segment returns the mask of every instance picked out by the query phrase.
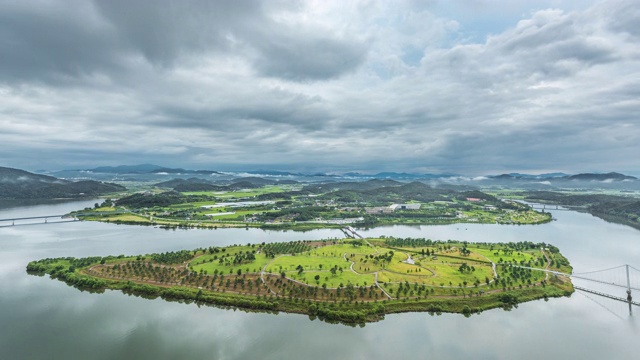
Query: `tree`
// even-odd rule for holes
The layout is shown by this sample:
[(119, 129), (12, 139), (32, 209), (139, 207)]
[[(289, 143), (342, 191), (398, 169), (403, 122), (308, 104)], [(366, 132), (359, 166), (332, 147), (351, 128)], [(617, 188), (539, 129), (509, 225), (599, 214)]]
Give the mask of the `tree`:
[(319, 281), (320, 277), (320, 275), (315, 275), (314, 278), (317, 282)]

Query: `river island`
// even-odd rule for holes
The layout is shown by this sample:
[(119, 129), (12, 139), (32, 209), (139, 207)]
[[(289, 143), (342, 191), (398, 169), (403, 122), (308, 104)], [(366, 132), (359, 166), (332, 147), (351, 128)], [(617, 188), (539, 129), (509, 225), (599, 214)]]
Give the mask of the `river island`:
[(34, 274), (47, 274), (80, 289), (100, 292), (110, 289), (145, 297), (237, 308), (255, 311), (298, 313), (326, 321), (359, 324), (382, 320), (386, 314), (403, 312), (460, 313), (469, 316), (493, 308), (510, 309), (523, 302), (554, 297), (570, 296), (574, 291), (570, 278), (561, 275), (572, 272), (569, 262), (554, 245), (533, 242), (485, 243), (471, 243), (464, 241), (385, 237), (376, 238), (353, 238), (236, 245), (132, 256), (99, 256), (83, 258), (52, 258), (29, 262), (27, 272)]

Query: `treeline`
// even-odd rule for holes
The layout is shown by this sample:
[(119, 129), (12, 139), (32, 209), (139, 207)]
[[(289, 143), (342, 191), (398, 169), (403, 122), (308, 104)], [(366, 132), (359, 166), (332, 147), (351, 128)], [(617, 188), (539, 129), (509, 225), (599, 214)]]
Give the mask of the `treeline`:
[(328, 321), (336, 321), (350, 323), (362, 323), (369, 319), (384, 316), (385, 312), (385, 306), (382, 304), (374, 304), (374, 305), (359, 309), (336, 309), (331, 307), (323, 306), (323, 304), (309, 304), (308, 311), (309, 315), (317, 316), (319, 318)]
[(203, 195), (184, 195), (175, 191), (168, 191), (158, 194), (142, 193), (138, 193), (118, 199), (115, 203), (116, 206), (123, 206), (134, 209), (158, 207), (165, 207), (178, 204), (203, 201), (212, 200), (210, 197)]
[(311, 250), (313, 248), (302, 241), (297, 241), (295, 242), (291, 242), (269, 243), (264, 245), (261, 249), (265, 255), (265, 256), (273, 258), (278, 254), (292, 254), (299, 253)]
[(624, 203), (634, 200), (629, 198), (618, 196), (599, 194), (566, 194), (557, 192), (545, 191), (535, 191), (526, 193), (525, 198), (526, 201), (537, 202), (535, 201), (549, 202), (554, 204), (570, 206), (587, 206), (605, 203)]
[(400, 238), (390, 237), (385, 239), (386, 246), (397, 247), (418, 247), (441, 246), (444, 250), (448, 250), (455, 244), (461, 244), (464, 249), (470, 245), (489, 247), (490, 250), (498, 249), (507, 254), (513, 253), (513, 251), (522, 251), (535, 249), (546, 248), (553, 254), (558, 254), (559, 250), (557, 247), (543, 242), (537, 243), (527, 241), (500, 243), (485, 243), (487, 242), (470, 243), (463, 241), (449, 240), (445, 241), (441, 240), (434, 240), (422, 238)]
[(524, 200), (536, 202), (535, 201), (549, 202), (560, 205), (569, 206), (586, 206), (586, 210), (590, 213), (606, 220), (618, 223), (629, 225), (640, 229), (640, 200), (636, 198), (620, 196), (600, 194), (582, 194), (578, 195), (544, 191), (529, 192)]
[(179, 264), (191, 259), (193, 256), (192, 252), (185, 250), (181, 250), (182, 251), (160, 253), (151, 255), (152, 260), (159, 263), (168, 264)]
[[(319, 199), (326, 200), (332, 200), (344, 203), (366, 203), (370, 205), (386, 205), (390, 203), (399, 203), (412, 201), (425, 202), (430, 202), (440, 200), (450, 200), (457, 192), (447, 189), (435, 188), (420, 182), (411, 182), (413, 183), (404, 184), (397, 186), (385, 186), (371, 189), (361, 190), (357, 188), (345, 190), (339, 190), (327, 193), (319, 197)], [(354, 183), (355, 186), (363, 183)], [(327, 187), (331, 187), (330, 183)]]
[(466, 200), (466, 198), (475, 198), (479, 199), (484, 200), (484, 205), (492, 205), (500, 209), (505, 209), (521, 211), (525, 211), (531, 209), (528, 205), (511, 202), (506, 202), (502, 201), (494, 196), (483, 192), (478, 190), (473, 190), (469, 191), (466, 191), (455, 197), (459, 200)]
[(0, 199), (46, 199), (91, 197), (111, 193), (124, 191), (127, 189), (120, 185), (89, 180), (70, 183), (62, 183), (46, 184), (33, 182), (15, 183), (6, 183), (0, 182)]
[(423, 238), (385, 238), (385, 243), (390, 246), (401, 247), (424, 247), (431, 246), (435, 244), (440, 244), (441, 242)]
[(279, 301), (252, 299), (248, 299), (235, 296), (221, 296), (203, 292), (202, 290), (198, 290), (181, 287), (174, 287), (166, 288), (144, 284), (138, 284), (129, 281), (120, 288), (125, 292), (149, 296), (158, 296), (164, 299), (173, 300), (191, 300), (199, 302), (213, 304), (223, 306), (228, 306), (260, 310), (277, 310), (279, 305)]
[(262, 214), (261, 218), (265, 220), (273, 220), (277, 218), (282, 217), (290, 216), (291, 220), (300, 221), (309, 221), (321, 216), (324, 212), (331, 211), (329, 208), (322, 206), (304, 206), (302, 207), (288, 208), (275, 212), (267, 212)]
[[(107, 286), (107, 282), (103, 280), (77, 273), (76, 269), (81, 266), (87, 266), (99, 263), (102, 257), (90, 257), (92, 258), (74, 259), (76, 258), (53, 259), (47, 259), (30, 262), (27, 266), (27, 272), (47, 273), (53, 278), (59, 279), (70, 285), (81, 288), (92, 289), (102, 289)], [(68, 266), (60, 262), (70, 263)]]

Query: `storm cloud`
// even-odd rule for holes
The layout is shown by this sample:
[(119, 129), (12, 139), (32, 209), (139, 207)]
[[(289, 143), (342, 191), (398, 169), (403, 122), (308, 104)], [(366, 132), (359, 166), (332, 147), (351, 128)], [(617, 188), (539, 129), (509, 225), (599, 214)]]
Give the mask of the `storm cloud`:
[[(501, 16), (483, 1), (465, 3), (433, 2), (320, 1), (316, 2), (264, 1), (5, 1), (0, 4), (0, 158), (1, 165), (32, 169), (49, 169), (152, 162), (167, 166), (218, 169), (244, 169), (259, 167), (316, 171), (346, 170), (441, 171), (475, 174), (506, 170), (537, 172), (613, 170), (638, 173), (640, 146), (640, 38), (640, 13), (633, 1), (567, 2), (563, 9), (556, 1), (514, 2)], [(478, 19), (495, 19), (490, 26)]]

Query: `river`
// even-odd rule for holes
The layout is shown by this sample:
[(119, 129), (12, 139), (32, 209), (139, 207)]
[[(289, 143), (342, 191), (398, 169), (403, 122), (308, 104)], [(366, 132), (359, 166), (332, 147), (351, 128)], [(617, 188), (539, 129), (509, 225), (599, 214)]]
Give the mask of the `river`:
[[(640, 307), (631, 316), (627, 304), (577, 292), (569, 298), (543, 300), (526, 303), (510, 311), (496, 309), (466, 318), (457, 314), (431, 316), (427, 313), (389, 314), (383, 321), (360, 327), (330, 324), (301, 315), (256, 313), (141, 298), (114, 291), (97, 294), (80, 291), (56, 280), (26, 274), (25, 267), (29, 261), (49, 257), (138, 254), (234, 244), (343, 237), (339, 230), (316, 230), (303, 233), (237, 229), (199, 230), (167, 230), (148, 227), (81, 222), (0, 228), (0, 359), (372, 359), (432, 358), (443, 359), (631, 359), (640, 357), (635, 341), (640, 337)], [(385, 235), (496, 242), (523, 241), (545, 242), (558, 246), (577, 272), (595, 270), (626, 264), (640, 268), (640, 231), (626, 226), (609, 223), (587, 214), (568, 211), (552, 211), (557, 221), (537, 226), (511, 226), (468, 224), (437, 226), (400, 226), (360, 230), (361, 235)], [(94, 205), (95, 201), (16, 207), (0, 209), (0, 218), (57, 214)], [(624, 289), (617, 289), (621, 297)]]

